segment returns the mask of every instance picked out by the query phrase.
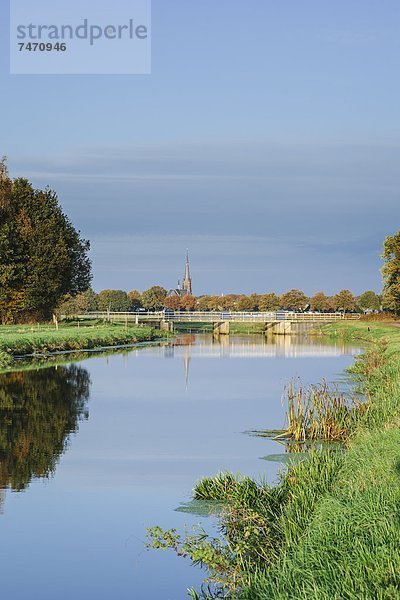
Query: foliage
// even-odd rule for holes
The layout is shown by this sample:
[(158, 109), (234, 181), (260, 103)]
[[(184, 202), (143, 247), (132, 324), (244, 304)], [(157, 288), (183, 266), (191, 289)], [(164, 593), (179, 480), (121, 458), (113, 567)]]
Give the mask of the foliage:
[(76, 294), (87, 289), (91, 278), (91, 266), (88, 258), (89, 242), (81, 238), (59, 206), (57, 195), (49, 189), (37, 190), (25, 179), (10, 180), (3, 162), (0, 180), (0, 316), (2, 323), (40, 317), (48, 317), (64, 294)]
[(254, 298), (245, 296), (241, 296), (237, 301), (235, 306), (235, 310), (239, 312), (253, 311), (256, 310), (257, 306), (254, 300)]
[(258, 309), (263, 312), (278, 310), (280, 307), (280, 301), (278, 296), (274, 293), (270, 293), (266, 294), (260, 295), (259, 300)]
[(142, 297), (142, 302), (144, 308), (151, 309), (161, 310), (164, 306), (164, 302), (167, 295), (167, 291), (163, 287), (159, 286), (154, 286), (143, 292)]
[(196, 298), (189, 294), (184, 296), (181, 300), (181, 305), (182, 309), (187, 311), (191, 311), (195, 310), (197, 302)]
[(98, 309), (98, 296), (94, 291), (92, 288), (90, 288), (83, 292), (82, 296), (84, 297), (86, 305), (86, 310), (90, 312), (97, 311)]
[(292, 289), (282, 295), (280, 299), (281, 307), (288, 310), (300, 310), (304, 309), (308, 302), (308, 298), (303, 291), (296, 289)]
[(400, 310), (400, 232), (399, 232), (392, 236), (388, 236), (385, 240), (382, 258), (385, 262), (381, 270), (383, 278), (384, 287), (383, 292), (383, 306), (387, 309), (399, 314)]
[(349, 311), (353, 311), (356, 306), (356, 299), (352, 292), (348, 290), (344, 289), (334, 296), (333, 301), (333, 305), (335, 310), (344, 312)]
[(100, 311), (123, 312), (128, 312), (131, 307), (131, 302), (128, 297), (127, 293), (121, 290), (111, 290), (107, 289), (101, 291), (98, 295), (98, 308)]
[(74, 296), (68, 294), (63, 297), (55, 310), (55, 314), (58, 316), (64, 315), (67, 316), (75, 316), (92, 310), (93, 303), (91, 301), (91, 297), (86, 293), (82, 293)]
[(168, 309), (175, 310), (181, 310), (182, 306), (181, 297), (174, 295), (175, 296), (170, 296), (165, 298), (164, 303), (164, 307)]
[(311, 310), (321, 312), (328, 312), (333, 311), (334, 307), (333, 306), (333, 300), (329, 297), (322, 291), (316, 293), (311, 299), (310, 304), (311, 302)]
[(131, 304), (131, 310), (137, 310), (138, 308), (142, 308), (143, 304), (142, 303), (142, 297), (141, 293), (137, 290), (133, 290), (129, 292), (128, 292), (127, 296)]
[(360, 295), (357, 301), (357, 303), (361, 310), (365, 311), (366, 310), (379, 310), (381, 306), (381, 301), (378, 295), (374, 291), (370, 290)]

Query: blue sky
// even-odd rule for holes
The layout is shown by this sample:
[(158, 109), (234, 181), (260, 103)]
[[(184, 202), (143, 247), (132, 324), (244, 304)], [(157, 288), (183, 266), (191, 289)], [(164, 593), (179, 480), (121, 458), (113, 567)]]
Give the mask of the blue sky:
[(155, 283), (171, 287), (182, 274), (186, 247), (191, 253), (194, 293), (267, 292), (299, 287), (311, 294), (323, 288), (328, 294), (345, 287), (359, 293), (366, 289), (380, 290), (379, 259), (383, 238), (399, 230), (400, 148), (399, 99), (400, 5), (396, 0), (281, 0), (217, 0), (152, 0), (152, 75), (133, 76), (9, 76), (8, 3), (0, 0), (0, 105), (1, 111), (0, 154), (7, 154), (12, 176), (26, 175), (37, 186), (49, 185), (58, 191), (63, 208), (91, 243), (95, 288), (144, 289)]

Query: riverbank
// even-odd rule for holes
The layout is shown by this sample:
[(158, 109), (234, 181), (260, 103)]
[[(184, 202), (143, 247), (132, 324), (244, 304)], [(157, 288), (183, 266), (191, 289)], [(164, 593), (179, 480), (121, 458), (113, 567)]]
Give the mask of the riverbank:
[(136, 344), (140, 342), (153, 341), (166, 335), (149, 327), (128, 326), (109, 324), (60, 324), (57, 330), (54, 325), (47, 324), (34, 326), (26, 325), (0, 326), (0, 368), (12, 368), (15, 364), (15, 357), (46, 355), (58, 352), (85, 350), (90, 350)]
[(150, 530), (152, 547), (173, 548), (179, 553), (188, 554), (193, 561), (206, 565), (217, 588), (225, 589), (225, 597), (249, 600), (270, 598), (287, 599), (305, 598), (319, 600), (336, 598), (357, 599), (394, 598), (400, 596), (400, 522), (397, 515), (400, 499), (400, 330), (390, 325), (357, 322), (331, 325), (324, 328), (323, 333), (335, 338), (359, 340), (366, 344), (366, 351), (356, 362), (352, 370), (366, 398), (364, 408), (358, 413), (356, 427), (351, 430), (344, 445), (310, 452), (307, 459), (291, 467), (282, 476), (278, 485), (272, 488), (249, 479), (225, 475), (199, 482), (194, 491), (195, 498), (225, 502), (220, 522), (223, 540), (206, 538), (201, 533), (183, 538), (173, 531)]

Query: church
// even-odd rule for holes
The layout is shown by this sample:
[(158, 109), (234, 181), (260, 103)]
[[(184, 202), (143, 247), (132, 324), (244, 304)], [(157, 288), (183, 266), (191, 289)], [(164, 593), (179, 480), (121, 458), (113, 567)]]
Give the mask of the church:
[(192, 280), (190, 275), (189, 256), (187, 251), (186, 258), (185, 272), (182, 285), (178, 279), (178, 284), (177, 288), (168, 291), (167, 297), (179, 297), (181, 298), (188, 295), (192, 295)]

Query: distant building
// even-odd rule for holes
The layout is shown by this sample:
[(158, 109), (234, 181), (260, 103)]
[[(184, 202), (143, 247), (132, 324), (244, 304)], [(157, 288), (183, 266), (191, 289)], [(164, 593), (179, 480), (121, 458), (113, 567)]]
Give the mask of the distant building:
[(172, 297), (176, 296), (181, 298), (187, 295), (192, 295), (192, 280), (190, 275), (189, 256), (187, 251), (186, 258), (185, 272), (182, 284), (181, 284), (179, 279), (177, 288), (168, 291), (167, 297)]

